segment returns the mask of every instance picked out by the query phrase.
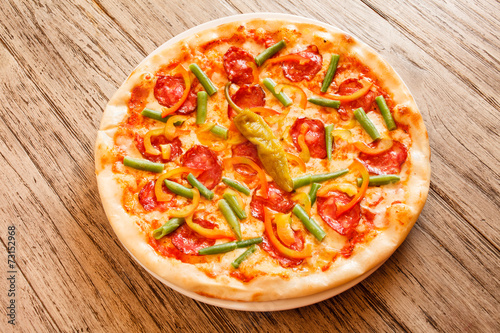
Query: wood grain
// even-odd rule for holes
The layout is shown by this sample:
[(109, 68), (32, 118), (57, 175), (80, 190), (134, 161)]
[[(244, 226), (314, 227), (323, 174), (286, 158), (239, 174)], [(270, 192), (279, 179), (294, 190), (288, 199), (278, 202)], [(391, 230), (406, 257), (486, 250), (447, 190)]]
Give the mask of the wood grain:
[[(295, 0), (282, 2), (226, 0), (190, 4), (174, 1), (78, 0), (70, 2), (7, 0), (0, 5), (0, 155), (2, 163), (1, 246), (4, 254), (7, 250), (7, 225), (17, 226), (17, 320), (17, 326), (6, 325), (7, 292), (0, 291), (0, 331), (37, 332), (130, 331), (141, 332), (180, 331), (214, 332), (293, 331), (334, 331), (491, 332), (500, 331), (499, 299), (500, 245), (499, 219), (500, 205), (500, 119), (498, 93), (500, 89), (500, 4), (496, 1), (423, 1), (419, 2), (366, 0), (346, 3)], [(104, 105), (135, 66), (150, 52), (177, 33), (210, 20), (230, 15), (257, 11), (282, 12), (314, 18), (337, 26), (359, 37), (389, 61), (407, 83), (421, 110), (430, 135), (432, 154), (432, 181), (427, 204), (410, 236), (386, 264), (361, 284), (338, 296), (318, 304), (290, 311), (260, 313), (225, 310), (192, 300), (162, 285), (131, 259), (114, 235), (103, 212), (97, 192), (93, 164), (93, 145)], [(5, 255), (0, 268), (7, 272)]]

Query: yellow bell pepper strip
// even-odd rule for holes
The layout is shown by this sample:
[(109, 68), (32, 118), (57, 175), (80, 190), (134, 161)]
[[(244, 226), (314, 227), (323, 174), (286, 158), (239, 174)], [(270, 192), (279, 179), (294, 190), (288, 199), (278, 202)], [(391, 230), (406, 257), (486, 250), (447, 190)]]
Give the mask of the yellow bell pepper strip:
[(368, 172), (366, 168), (359, 160), (355, 159), (349, 168), (352, 171), (360, 171), (363, 181), (361, 187), (358, 192), (348, 204), (342, 205), (337, 206), (336, 216), (338, 217), (349, 210), (361, 200), (364, 196), (368, 187), (369, 181), (369, 176)]
[(194, 212), (198, 206), (200, 201), (200, 194), (198, 190), (199, 189), (193, 188), (193, 196), (192, 203), (189, 205), (180, 210), (171, 210), (167, 213), (169, 214), (173, 217), (187, 217), (194, 214)]
[(247, 164), (257, 172), (260, 181), (261, 187), (261, 195), (263, 198), (267, 198), (268, 189), (268, 185), (265, 173), (257, 164), (250, 159), (246, 157), (240, 156), (236, 156), (224, 160), (223, 162), (225, 169), (231, 169), (234, 164)]
[(293, 191), (293, 186), (284, 149), (279, 139), (274, 134), (269, 126), (262, 117), (247, 109), (233, 117), (233, 123), (243, 136), (245, 136), (256, 147), (259, 158), (265, 170), (282, 190), (289, 192)]
[(156, 180), (155, 187), (155, 193), (157, 201), (167, 201), (171, 200), (171, 196), (164, 192), (162, 188), (164, 180), (177, 175), (185, 173), (190, 174), (188, 173), (193, 173), (193, 175), (198, 176), (203, 170), (196, 169), (185, 167), (180, 167), (169, 171), (163, 174)]
[(368, 155), (377, 155), (382, 153), (390, 149), (393, 145), (393, 140), (389, 138), (384, 138), (379, 141), (377, 146), (376, 148), (372, 148), (367, 145), (363, 142), (359, 141), (354, 142), (354, 146), (359, 150), (364, 153)]
[(295, 243), (295, 236), (294, 232), (291, 227), (291, 213), (286, 214), (280, 213), (275, 214), (275, 222), (277, 229), (277, 233), (278, 237), (286, 246), (290, 246)]
[(278, 94), (283, 90), (285, 90), (294, 91), (299, 94), (300, 98), (299, 105), (300, 108), (305, 109), (307, 105), (307, 96), (303, 89), (297, 86), (289, 84), (279, 84), (274, 87), (276, 93)]
[(167, 140), (171, 141), (172, 140), (176, 137), (176, 130), (175, 123), (184, 122), (189, 117), (185, 116), (179, 115), (175, 115), (171, 117), (170, 117), (166, 123), (164, 130), (164, 134), (167, 139)]
[(302, 172), (306, 172), (306, 166), (304, 162), (299, 156), (286, 152), (285, 154), (286, 156), (288, 161), (295, 162), (298, 166), (301, 171)]
[(274, 247), (283, 255), (290, 258), (297, 259), (304, 259), (312, 255), (312, 249), (310, 244), (306, 244), (301, 251), (294, 250), (287, 247), (283, 245), (275, 235), (273, 229), (271, 220), (272, 218), (272, 214), (268, 207), (264, 207), (265, 222), (265, 229), (270, 240)]
[(168, 160), (170, 158), (171, 152), (171, 145), (169, 144), (164, 144), (160, 145), (162, 159)]
[(186, 100), (190, 91), (191, 87), (191, 80), (189, 74), (189, 72), (180, 64), (173, 70), (172, 74), (176, 75), (180, 74), (184, 80), (185, 89), (184, 90), (183, 94), (177, 103), (175, 103), (172, 107), (168, 108), (162, 108), (162, 116), (163, 118), (170, 114), (171, 114), (177, 111), (182, 105)]
[(243, 143), (247, 141), (249, 141), (238, 131), (231, 130), (231, 126), (229, 129), (228, 136), (226, 143), (230, 145), (235, 145)]
[(190, 228), (190, 229), (203, 236), (212, 239), (235, 239), (235, 238), (232, 233), (228, 229), (227, 231), (216, 228), (215, 229), (211, 229), (205, 228), (198, 224), (193, 222), (192, 217), (193, 219), (193, 215), (188, 215), (185, 219), (186, 223)]
[(305, 142), (305, 133), (306, 133), (308, 129), (308, 125), (306, 124), (307, 125), (302, 125), (301, 128), (300, 133), (297, 139), (300, 149), (301, 147), (301, 152), (298, 153), (300, 157), (305, 163), (309, 162), (310, 158), (310, 152), (308, 147), (306, 143)]
[(227, 148), (226, 142), (223, 139), (216, 136), (211, 132), (212, 128), (216, 125), (213, 123), (205, 123), (204, 125), (200, 126), (201, 127), (195, 131), (196, 135), (199, 142), (203, 145), (215, 151), (221, 151)]
[(292, 200), (294, 201), (298, 201), (304, 208), (308, 215), (310, 214), (311, 206), (311, 201), (309, 196), (304, 192), (297, 192), (292, 196)]
[(152, 155), (160, 155), (161, 152), (159, 150), (152, 146), (151, 141), (151, 137), (154, 136), (162, 135), (164, 131), (164, 128), (157, 128), (159, 129), (154, 129), (147, 132), (144, 137), (144, 142), (145, 152)]
[(348, 95), (326, 94), (326, 93), (321, 96), (329, 99), (336, 100), (337, 100), (341, 102), (348, 102), (353, 101), (365, 95), (370, 89), (373, 83), (366, 79), (363, 79), (359, 81), (363, 86), (358, 90), (352, 94)]
[(346, 129), (336, 129), (338, 130), (333, 130), (332, 133), (333, 137), (338, 139), (339, 138), (349, 143), (350, 143), (352, 139), (352, 135), (350, 130)]
[(345, 193), (349, 195), (350, 196), (355, 196), (358, 192), (358, 191), (357, 187), (351, 184), (345, 183), (332, 183), (334, 184), (329, 184), (321, 187), (317, 193), (317, 196), (321, 197), (328, 196), (329, 192), (337, 190)]

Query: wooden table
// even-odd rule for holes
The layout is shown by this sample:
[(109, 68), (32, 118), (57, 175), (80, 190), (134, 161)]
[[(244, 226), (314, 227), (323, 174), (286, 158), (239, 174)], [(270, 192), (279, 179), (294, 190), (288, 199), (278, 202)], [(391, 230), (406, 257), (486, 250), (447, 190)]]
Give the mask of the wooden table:
[[(0, 6), (0, 142), (2, 198), (1, 203), (2, 280), (0, 294), (0, 331), (37, 332), (239, 331), (344, 331), (487, 332), (500, 331), (499, 299), (500, 189), (500, 118), (498, 93), (500, 89), (500, 4), (496, 1), (391, 1), (373, 0), (351, 1), (301, 1), (209, 0), (190, 3), (172, 0), (93, 0), (55, 1), (3, 0)], [(343, 28), (372, 46), (398, 71), (413, 93), (423, 115), (430, 136), (432, 152), (432, 178), (427, 204), (408, 238), (387, 263), (362, 283), (338, 296), (318, 304), (290, 311), (262, 313), (240, 312), (209, 306), (186, 297), (164, 286), (133, 261), (114, 235), (101, 206), (94, 173), (93, 150), (97, 130), (105, 104), (131, 71), (145, 56), (174, 35), (209, 20), (235, 14), (260, 11), (283, 12), (314, 18)], [(16, 326), (8, 325), (7, 307), (10, 303), (7, 258), (8, 226), (15, 226), (16, 256), (15, 278)]]

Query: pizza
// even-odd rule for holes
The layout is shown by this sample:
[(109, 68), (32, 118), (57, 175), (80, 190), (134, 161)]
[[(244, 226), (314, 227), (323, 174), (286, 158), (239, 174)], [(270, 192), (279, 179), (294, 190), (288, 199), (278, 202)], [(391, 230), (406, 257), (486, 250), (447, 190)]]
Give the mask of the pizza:
[(405, 239), (424, 206), (430, 180), (430, 155), (428, 137), (421, 115), (408, 89), (394, 70), (371, 49), (346, 33), (327, 25), (276, 19), (250, 19), (231, 22), (205, 29), (164, 45), (148, 56), (130, 75), (107, 104), (98, 133), (95, 154), (96, 175), (103, 206), (114, 231), (127, 250), (148, 270), (171, 285), (204, 296), (233, 301), (267, 301), (307, 296), (347, 284), (385, 261)]

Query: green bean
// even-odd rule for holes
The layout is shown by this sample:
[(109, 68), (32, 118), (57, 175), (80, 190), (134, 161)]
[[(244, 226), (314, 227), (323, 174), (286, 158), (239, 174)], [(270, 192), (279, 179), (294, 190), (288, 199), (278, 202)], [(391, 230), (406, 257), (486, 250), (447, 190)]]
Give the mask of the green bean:
[(238, 248), (242, 248), (247, 247), (251, 245), (260, 243), (264, 240), (263, 239), (262, 237), (256, 237), (258, 238), (254, 238), (243, 240), (244, 241), (239, 241), (236, 243), (237, 247)]
[(248, 196), (249, 194), (250, 196), (250, 189), (245, 186), (242, 184), (236, 181), (226, 177), (222, 177), (222, 182), (228, 186)]
[(310, 217), (309, 217), (307, 213), (303, 207), (297, 204), (296, 204), (293, 209), (293, 213), (298, 217), (309, 232), (311, 232), (318, 241), (322, 241), (325, 236), (326, 236), (326, 232)]
[(236, 236), (238, 240), (241, 240), (242, 238), (241, 234), (240, 223), (233, 211), (226, 200), (225, 199), (221, 199), (218, 203), (218, 205), (219, 209)]
[(234, 242), (223, 243), (208, 247), (203, 248), (199, 250), (198, 249), (198, 254), (203, 255), (210, 255), (224, 253), (229, 252), (235, 250), (237, 246), (236, 242), (232, 241)]
[(271, 78), (267, 78), (263, 80), (263, 82), (266, 88), (286, 107), (292, 104), (292, 101), (282, 90), (278, 95), (275, 90), (275, 86), (277, 85)]
[(340, 101), (327, 99), (326, 98), (312, 97), (307, 100), (311, 103), (314, 104), (321, 106), (333, 108), (338, 109), (340, 106)]
[(238, 218), (240, 220), (245, 219), (247, 216), (245, 211), (241, 208), (235, 195), (229, 193), (225, 193), (224, 192), (223, 197), (228, 203), (231, 208)]
[(332, 133), (334, 126), (335, 125), (331, 124), (325, 127), (325, 135), (326, 149), (328, 161), (332, 159), (332, 154), (333, 138)]
[(133, 158), (126, 156), (123, 160), (124, 165), (135, 169), (157, 173), (161, 173), (164, 169), (164, 164), (160, 163), (155, 163), (145, 159), (139, 159)]
[(336, 72), (337, 67), (339, 59), (340, 56), (336, 54), (332, 54), (330, 62), (324, 79), (320, 90), (324, 94), (328, 89), (333, 79)]
[(168, 119), (170, 117), (166, 117), (164, 118), (162, 117), (162, 113), (161, 111), (153, 110), (148, 108), (144, 108), (140, 115), (157, 120), (165, 123)]
[[(369, 176), (369, 186), (375, 186), (386, 185), (391, 183), (395, 183), (399, 181), (400, 181), (400, 176), (391, 174), (389, 175), (381, 175)], [(362, 184), (362, 178), (357, 178), (357, 185), (359, 188)]]
[(233, 261), (231, 264), (233, 268), (238, 269), (242, 262), (247, 259), (250, 255), (254, 253), (256, 249), (256, 245), (255, 244), (251, 246)]
[(268, 59), (278, 52), (283, 48), (287, 45), (286, 44), (284, 40), (281, 40), (268, 48), (255, 57), (255, 62), (259, 67)]
[(317, 192), (321, 186), (321, 184), (317, 183), (312, 183), (311, 186), (310, 190), (308, 195), (309, 195), (311, 203), (311, 206), (315, 203), (316, 199)]
[(354, 113), (355, 117), (361, 125), (370, 136), (373, 140), (378, 140), (381, 136), (377, 129), (373, 123), (367, 116), (364, 110), (360, 106), (360, 108), (354, 110)]
[(175, 194), (185, 197), (189, 199), (193, 199), (193, 190), (186, 187), (175, 182), (165, 179), (164, 182), (167, 188)]
[(312, 175), (312, 182), (320, 183), (322, 182), (336, 178), (337, 178), (346, 174), (349, 172), (349, 169), (343, 169), (338, 171), (329, 173), (317, 174)]
[(210, 129), (211, 133), (224, 139), (227, 139), (228, 137), (228, 129), (224, 127), (217, 125), (215, 125)]
[(214, 192), (205, 187), (199, 180), (197, 180), (195, 176), (191, 173), (190, 173), (187, 178), (188, 182), (194, 187), (198, 189), (201, 195), (207, 199), (212, 200), (214, 196)]
[(217, 92), (217, 89), (208, 77), (201, 69), (197, 64), (194, 63), (189, 65), (189, 68), (198, 79), (208, 94), (211, 96)]
[(312, 178), (311, 174), (306, 174), (292, 179), (293, 185), (293, 189), (296, 189), (311, 184), (312, 180)]
[(381, 94), (380, 96), (376, 97), (375, 100), (379, 108), (383, 118), (389, 131), (391, 131), (397, 128), (393, 118), (384, 98)]
[(154, 238), (158, 240), (174, 231), (185, 221), (184, 218), (172, 218), (160, 227), (154, 230), (152, 234)]
[(196, 124), (200, 125), (205, 123), (207, 114), (207, 103), (208, 95), (206, 91), (199, 91), (197, 94), (197, 105), (196, 120)]

